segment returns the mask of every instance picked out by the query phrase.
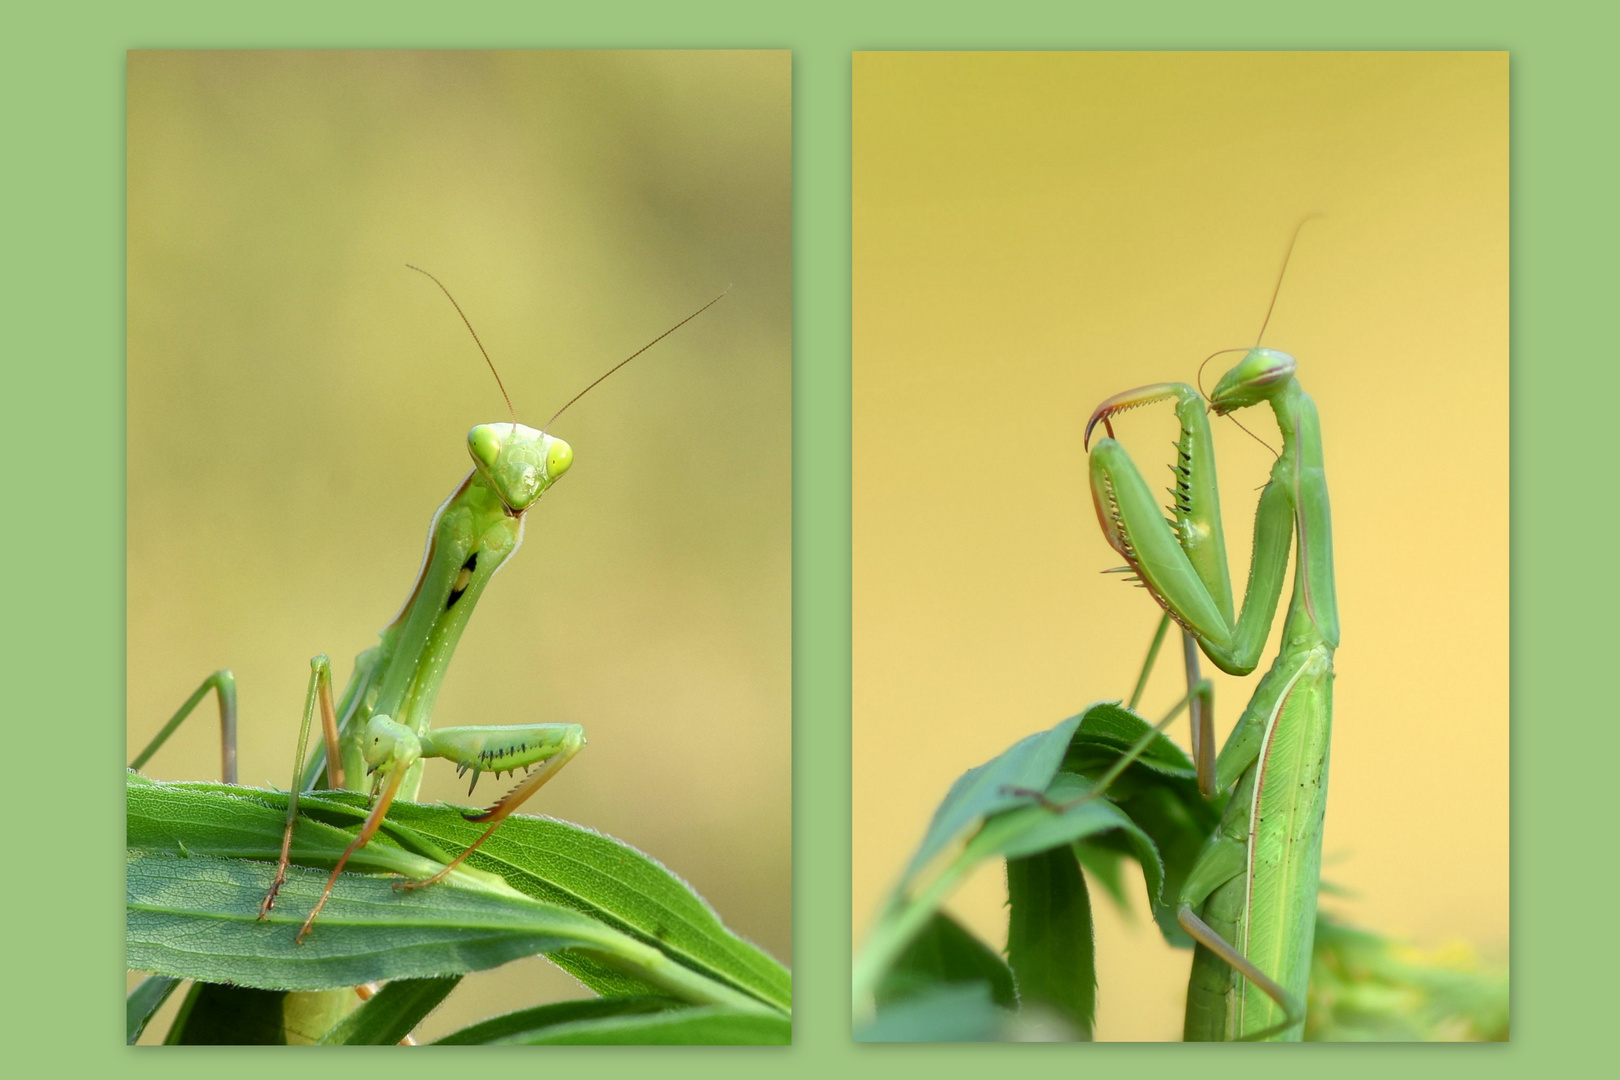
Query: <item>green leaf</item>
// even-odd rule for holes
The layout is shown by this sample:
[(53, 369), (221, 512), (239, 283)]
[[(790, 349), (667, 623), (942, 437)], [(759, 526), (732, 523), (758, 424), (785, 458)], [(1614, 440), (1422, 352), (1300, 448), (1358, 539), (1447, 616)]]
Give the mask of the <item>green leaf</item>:
[[(1197, 790), (1194, 766), (1178, 746), (1160, 734), (1150, 742), (1144, 755), (1113, 781), (1106, 793), (1108, 800), (1120, 808), (1152, 841), (1163, 869), (1163, 883), (1158, 889), (1152, 888), (1149, 867), (1143, 863), (1144, 873), (1150, 880), (1149, 897), (1155, 921), (1169, 944), (1191, 948), (1192, 941), (1175, 920), (1175, 906), (1184, 882), (1206, 840), (1218, 824), (1227, 797), (1207, 802)], [(1073, 738), (1062, 769), (1095, 781), (1153, 727), (1145, 719), (1120, 705), (1105, 705), (1090, 709)], [(1137, 855), (1122, 835), (1097, 837), (1091, 847)], [(1087, 861), (1092, 852), (1082, 852), (1082, 861), (1123, 905), (1123, 891), (1116, 877), (1113, 883), (1101, 873), (1101, 867)]]
[(882, 1012), (875, 1020), (857, 1029), (853, 1038), (859, 1042), (984, 1042), (1002, 1039), (1013, 1018), (1013, 1013), (992, 1004), (989, 984), (978, 982), (970, 984), (954, 984), (907, 999)]
[[(682, 881), (650, 857), (618, 841), (567, 823), (514, 815), (472, 857), (462, 884), (471, 886), (481, 879), (595, 918), (663, 952), (685, 967), (727, 984), (784, 1011), (791, 1007), (791, 977), (785, 968), (761, 950), (729, 931), (710, 907)], [(161, 783), (128, 773), (128, 846), (145, 851), (271, 860), (279, 856), (286, 802), (284, 793), (214, 784)], [(484, 831), (453, 807), (396, 803), (381, 834), (351, 857), (350, 866), (425, 878)], [(366, 812), (363, 795), (325, 791), (303, 796), (291, 857), (301, 865), (332, 866), (352, 839), (353, 831), (331, 822), (359, 824)], [(557, 961), (600, 992), (639, 993), (665, 989), (572, 952)]]
[[(286, 793), (208, 783), (170, 783), (153, 781), (133, 772), (126, 772), (126, 843), (129, 850), (186, 857), (200, 855), (273, 861), (279, 858), (285, 821)], [(354, 837), (349, 831), (303, 815), (295, 831), (290, 855), (296, 864), (332, 867)], [(357, 869), (370, 869), (422, 876), (437, 870), (434, 860), (405, 851), (383, 836), (355, 852), (349, 863)], [(334, 809), (358, 824), (364, 817), (363, 805), (352, 808), (338, 804)], [(323, 807), (323, 799), (305, 796), (300, 804), (307, 809)]]
[(514, 1041), (520, 1042), (548, 1028), (580, 1021), (657, 1012), (680, 1007), (681, 1003), (671, 998), (660, 996), (639, 996), (635, 997), (609, 997), (564, 1001), (517, 1011), (488, 1019), (459, 1030), (437, 1041), (436, 1045), (483, 1045)]
[(1132, 911), (1122, 872), (1122, 853), (1093, 841), (1077, 841), (1073, 846), (1077, 860), (1082, 868), (1101, 885), (1118, 908), (1128, 916)]
[(905, 999), (936, 990), (943, 984), (982, 982), (988, 986), (993, 1004), (1010, 1009), (1016, 1007), (1017, 999), (1012, 972), (997, 954), (947, 914), (937, 911), (926, 926), (913, 940), (884, 978), (875, 995), (880, 1012)]
[(201, 982), (195, 982), (165, 1039), (166, 1044), (193, 1045), (312, 1045), (361, 1006), (360, 1000), (353, 987), (324, 991), (292, 992)]
[(1046, 805), (1030, 804), (994, 816), (968, 845), (963, 856), (978, 859), (996, 856), (1018, 858), (1061, 847), (1067, 849), (1072, 842), (1117, 830), (1143, 867), (1150, 894), (1157, 895), (1162, 887), (1163, 870), (1153, 841), (1114, 804), (1101, 797), (1072, 806), (1074, 800), (1093, 791), (1089, 781), (1065, 772), (1055, 777), (1045, 792), (1050, 803), (1065, 808), (1060, 811)]
[(1008, 959), (1017, 984), (1019, 1000), (1025, 1009), (1037, 1004), (1052, 1009), (1072, 1025), (1082, 1040), (1091, 1040), (1096, 1004), (1096, 979), (1093, 925), (1088, 893), (1073, 851), (1067, 847), (1007, 861), (1009, 906)]
[[(684, 882), (651, 857), (611, 837), (549, 818), (513, 816), (468, 860), (477, 867), (497, 874), (518, 890), (537, 899), (587, 913), (662, 950), (682, 964), (727, 983), (785, 1011), (791, 1007), (791, 976), (785, 968), (762, 950), (727, 929), (713, 909)], [(388, 821), (458, 852), (482, 834), (483, 826), (466, 821), (456, 808), (398, 804)]]
[(168, 1045), (285, 1045), (287, 1041), (282, 1009), (287, 992), (194, 982), (164, 1040)]
[(792, 1030), (790, 1019), (782, 1015), (704, 1007), (678, 1009), (639, 1015), (619, 1015), (552, 1025), (523, 1036), (501, 1040), (502, 1045), (786, 1045), (791, 1044)]
[(164, 976), (150, 976), (129, 993), (126, 1003), (127, 1045), (135, 1045), (153, 1015), (170, 996), (182, 980)]
[[(1118, 702), (1103, 702), (1091, 706), (1082, 714), (1081, 722), (1074, 732), (1064, 764), (1069, 769), (1068, 756), (1089, 747), (1113, 751), (1115, 757), (1130, 749), (1153, 725), (1131, 709)], [(1174, 742), (1160, 731), (1136, 760), (1137, 764), (1168, 776), (1196, 780), (1196, 769), (1192, 762)]]
[(400, 893), (387, 879), (343, 873), (316, 927), (301, 946), (293, 938), (322, 892), (327, 873), (291, 866), (275, 910), (262, 922), (256, 916), (275, 872), (272, 865), (198, 855), (189, 858), (131, 852), (127, 864), (127, 963), (138, 970), (266, 989), (334, 989), (382, 979), (409, 978), (481, 970), (523, 956), (579, 945), (602, 947), (611, 931), (582, 915), (515, 895), (501, 895), (447, 883), (428, 889)]
[(324, 1045), (397, 1045), (460, 983), (462, 976), (398, 980), (390, 983), (326, 1033), (319, 1041)]
[(659, 996), (659, 990), (651, 984), (592, 960), (587, 954), (570, 950), (565, 950), (548, 955), (547, 959), (574, 978), (587, 988), (604, 997), (626, 997)]
[(1019, 790), (1044, 791), (1058, 768), (1083, 715), (1066, 719), (1051, 730), (1027, 737), (985, 764), (968, 771), (955, 782), (935, 812), (923, 839), (907, 868), (897, 891), (904, 891), (916, 876), (955, 839), (972, 829), (993, 814), (1031, 801), (1027, 795), (1016, 794)]
[[(784, 1011), (790, 1008), (791, 977), (774, 959), (727, 930), (706, 903), (656, 861), (618, 841), (563, 822), (513, 816), (470, 861), (500, 872), (468, 867), (432, 888), (397, 893), (390, 883), (347, 871), (304, 946), (290, 949), (290, 939), (315, 899), (291, 900), (291, 876), (271, 920), (243, 927), (241, 903), (254, 889), (253, 916), (270, 878), (267, 863), (243, 862), (248, 877), (214, 876), (205, 893), (187, 894), (181, 886), (190, 870), (153, 864), (145, 871), (166, 881), (144, 880), (139, 913), (132, 906), (130, 965), (139, 969), (267, 988), (313, 988), (392, 978), (458, 974), (543, 950), (603, 993), (674, 993), (684, 999), (747, 1009), (745, 995)], [(128, 842), (131, 849), (183, 862), (221, 855), (236, 860), (274, 860), (279, 854), (287, 797), (282, 793), (214, 784), (167, 784), (128, 774)], [(442, 864), (418, 852), (454, 853), (482, 832), (453, 808), (396, 803), (385, 830), (352, 857), (349, 866), (425, 878)], [(358, 823), (365, 813), (364, 797), (340, 791), (302, 797), (291, 857), (300, 866), (330, 867), (352, 840), (353, 830), (329, 822)], [(155, 921), (185, 915), (211, 927), (207, 950), (197, 950), (177, 926), (155, 927)], [(334, 949), (343, 934), (342, 960), (315, 960), (326, 937)], [(352, 924), (333, 917), (341, 895)], [(153, 888), (162, 888), (162, 906), (150, 910)]]
[(1059, 773), (1046, 788), (1046, 803), (1027, 803), (991, 816), (960, 852), (927, 887), (912, 895), (897, 895), (882, 914), (855, 966), (855, 993), (857, 1009), (931, 917), (948, 894), (981, 860), (998, 857), (1015, 859), (1057, 848), (1067, 849), (1074, 841), (1118, 831), (1143, 868), (1150, 892), (1156, 896), (1162, 886), (1163, 870), (1151, 839), (1122, 812), (1102, 797), (1076, 803), (1077, 798), (1092, 791), (1089, 781), (1070, 773)]
[[(1057, 772), (1070, 752), (1075, 733), (1091, 722), (1087, 745), (1118, 743), (1139, 719), (1116, 702), (1101, 702), (1043, 732), (1024, 738), (994, 759), (960, 776), (937, 809), (923, 840), (895, 888), (853, 970), (856, 1010), (866, 1007), (885, 974), (965, 873), (986, 857), (1028, 855), (1112, 830), (1124, 830), (1128, 847), (1141, 862), (1155, 896), (1162, 887), (1162, 865), (1149, 837), (1102, 797), (1058, 813), (1051, 807), (1089, 790), (1089, 783), (1077, 774)], [(1166, 749), (1150, 746), (1159, 767), (1174, 765), (1175, 746)], [(964, 848), (941, 868), (934, 869), (951, 844), (968, 837)], [(1031, 792), (1046, 794), (1043, 803)]]

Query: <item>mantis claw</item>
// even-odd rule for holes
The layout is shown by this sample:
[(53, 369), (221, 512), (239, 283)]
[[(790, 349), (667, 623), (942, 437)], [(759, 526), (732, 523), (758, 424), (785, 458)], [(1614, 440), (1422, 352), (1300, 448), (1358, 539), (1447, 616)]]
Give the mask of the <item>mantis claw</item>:
[(278, 871), (267, 894), (262, 902), (256, 920), (261, 921), (266, 919), (273, 908), (280, 889), (285, 882), (286, 872), (284, 865)]
[(1103, 423), (1109, 437), (1114, 437), (1109, 419), (1116, 414), (1151, 403), (1195, 392), (1183, 384), (1173, 383), (1159, 383), (1140, 387), (1114, 395), (1098, 405), (1089, 419), (1084, 431), (1083, 444), (1088, 450), (1090, 436), (1097, 423)]
[(1033, 799), (1036, 803), (1046, 809), (1056, 812), (1061, 812), (1065, 809), (1065, 805), (1052, 800), (1042, 791), (1034, 789), (1008, 785), (1004, 785), (1001, 789), (1001, 794), (1005, 796), (1025, 797)]

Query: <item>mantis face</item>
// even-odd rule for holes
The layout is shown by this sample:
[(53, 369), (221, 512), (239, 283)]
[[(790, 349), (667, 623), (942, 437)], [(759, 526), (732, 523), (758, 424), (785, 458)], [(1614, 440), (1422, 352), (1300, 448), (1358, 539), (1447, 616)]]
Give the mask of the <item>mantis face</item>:
[(1209, 399), (1211, 411), (1219, 415), (1254, 405), (1271, 398), (1293, 378), (1297, 365), (1295, 359), (1288, 354), (1272, 349), (1257, 348), (1249, 350), (1241, 362), (1227, 372), (1219, 381)]
[(478, 471), (512, 512), (520, 514), (527, 510), (547, 488), (566, 472), (572, 462), (572, 450), (565, 441), (519, 423), (477, 425), (469, 432), (468, 445)]

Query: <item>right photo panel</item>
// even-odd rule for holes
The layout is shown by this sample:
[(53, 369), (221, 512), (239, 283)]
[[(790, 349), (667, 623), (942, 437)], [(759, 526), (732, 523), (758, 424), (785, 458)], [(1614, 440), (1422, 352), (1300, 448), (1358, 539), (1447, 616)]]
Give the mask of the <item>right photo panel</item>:
[(862, 1041), (1471, 1041), (1509, 1038), (1509, 59), (1507, 53), (871, 53), (853, 57), (853, 1032)]

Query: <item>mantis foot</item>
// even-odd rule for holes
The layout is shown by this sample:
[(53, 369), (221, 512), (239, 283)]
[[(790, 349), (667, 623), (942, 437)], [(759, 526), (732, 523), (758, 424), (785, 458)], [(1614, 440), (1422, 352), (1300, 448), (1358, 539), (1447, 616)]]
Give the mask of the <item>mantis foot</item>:
[(1062, 813), (1074, 804), (1070, 802), (1061, 803), (1051, 799), (1042, 791), (1021, 787), (1006, 785), (1001, 788), (1001, 793), (1005, 795), (1031, 798), (1039, 805), (1046, 809), (1055, 813)]

